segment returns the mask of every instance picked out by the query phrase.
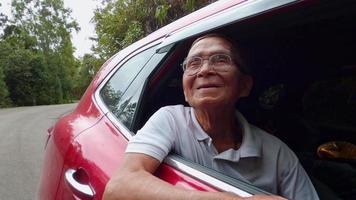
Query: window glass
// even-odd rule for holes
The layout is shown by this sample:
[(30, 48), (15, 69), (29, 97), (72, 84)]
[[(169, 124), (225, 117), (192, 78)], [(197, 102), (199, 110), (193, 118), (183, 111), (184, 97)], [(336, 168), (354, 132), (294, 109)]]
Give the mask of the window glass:
[[(151, 48), (136, 55), (130, 59), (119, 68), (113, 75), (100, 92), (102, 99), (112, 113), (117, 116), (122, 112), (122, 98), (125, 93), (127, 89), (139, 72), (151, 57), (154, 53), (155, 48)], [(123, 106), (128, 110), (127, 106)]]
[(139, 74), (128, 88), (118, 104), (118, 111), (116, 115), (122, 123), (124, 123), (127, 127), (131, 127), (136, 108), (145, 82), (148, 76), (152, 71), (155, 68), (165, 55), (167, 53), (162, 53), (160, 54), (155, 54), (152, 58), (146, 65), (142, 71)]

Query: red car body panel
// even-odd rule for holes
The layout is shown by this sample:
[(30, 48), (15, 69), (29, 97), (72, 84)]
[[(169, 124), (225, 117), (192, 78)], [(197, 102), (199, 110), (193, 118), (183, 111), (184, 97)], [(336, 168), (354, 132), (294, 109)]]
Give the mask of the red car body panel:
[[(116, 127), (114, 127), (109, 119), (104, 116), (95, 126), (85, 131), (85, 133), (75, 138), (68, 150), (65, 156), (66, 158), (62, 172), (60, 184), (58, 188), (57, 195), (57, 199), (73, 199), (77, 198), (81, 199), (85, 199), (85, 197), (77, 195), (68, 186), (64, 178), (64, 174), (68, 169), (75, 168), (79, 166), (86, 171), (95, 172), (88, 175), (90, 186), (96, 190), (95, 199), (101, 199), (104, 188), (106, 183), (113, 174), (120, 164), (123, 158), (128, 141), (123, 135), (118, 132)], [(167, 165), (162, 165), (156, 175), (170, 183), (177, 186), (192, 189), (208, 191), (216, 191), (216, 189), (203, 184), (187, 175), (174, 169)]]
[(45, 161), (47, 161), (51, 160), (51, 162), (45, 162), (43, 163), (42, 168), (42, 175), (39, 183), (38, 198), (41, 199), (55, 199), (59, 181), (60, 181), (60, 176), (61, 174), (64, 161), (63, 160), (63, 154), (60, 153), (58, 148), (53, 139), (49, 139), (48, 144), (47, 142), (46, 152), (44, 158)]

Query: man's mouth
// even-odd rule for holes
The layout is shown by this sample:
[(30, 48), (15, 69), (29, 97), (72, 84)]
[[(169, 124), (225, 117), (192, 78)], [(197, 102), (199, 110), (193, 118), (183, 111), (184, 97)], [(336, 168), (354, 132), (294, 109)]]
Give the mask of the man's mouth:
[(197, 89), (202, 89), (213, 88), (217, 88), (222, 86), (218, 84), (203, 84), (199, 86), (198, 85)]

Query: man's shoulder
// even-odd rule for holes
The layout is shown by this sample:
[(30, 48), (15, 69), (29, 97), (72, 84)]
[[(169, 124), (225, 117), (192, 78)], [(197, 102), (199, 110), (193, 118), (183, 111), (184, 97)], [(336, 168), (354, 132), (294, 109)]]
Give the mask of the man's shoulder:
[(168, 105), (170, 106), (165, 106), (160, 108), (156, 113), (165, 113), (170, 114), (175, 117), (180, 117), (178, 116), (185, 117), (190, 114), (191, 110), (191, 108), (190, 107), (186, 107), (183, 105)]
[(171, 122), (171, 123), (180, 124), (189, 122), (191, 118), (191, 109), (190, 107), (186, 107), (183, 105), (168, 105), (170, 106), (165, 106), (160, 108), (152, 117), (160, 120), (167, 120)]

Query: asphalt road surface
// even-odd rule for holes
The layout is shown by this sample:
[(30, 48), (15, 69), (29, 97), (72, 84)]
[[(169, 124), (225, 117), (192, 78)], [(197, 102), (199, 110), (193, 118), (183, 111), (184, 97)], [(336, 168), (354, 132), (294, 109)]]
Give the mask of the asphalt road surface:
[(44, 146), (48, 129), (60, 116), (69, 112), (75, 108), (76, 104), (64, 104), (62, 105), (24, 107), (0, 109), (0, 200), (30, 200), (35, 199), (44, 153)]

